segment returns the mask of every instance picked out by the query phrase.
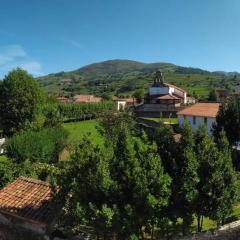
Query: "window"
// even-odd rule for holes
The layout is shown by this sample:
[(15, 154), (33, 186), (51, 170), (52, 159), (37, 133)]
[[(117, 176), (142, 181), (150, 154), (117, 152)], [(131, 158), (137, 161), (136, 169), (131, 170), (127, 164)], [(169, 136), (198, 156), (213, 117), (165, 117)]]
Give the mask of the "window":
[(204, 117), (204, 124), (207, 124), (207, 117)]
[(196, 116), (193, 116), (193, 123), (195, 126), (196, 122)]

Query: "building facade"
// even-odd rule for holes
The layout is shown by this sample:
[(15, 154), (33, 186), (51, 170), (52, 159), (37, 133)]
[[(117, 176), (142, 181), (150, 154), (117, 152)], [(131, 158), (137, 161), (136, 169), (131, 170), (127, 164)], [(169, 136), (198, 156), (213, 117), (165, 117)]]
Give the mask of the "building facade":
[(198, 103), (179, 111), (177, 114), (179, 127), (180, 125), (181, 127), (184, 122), (184, 121), (188, 122), (191, 126), (194, 132), (198, 130), (201, 125), (206, 125), (208, 133), (210, 136), (212, 133), (212, 127), (213, 125), (216, 121), (216, 117), (219, 110), (220, 104), (218, 103)]
[(176, 116), (176, 112), (183, 108), (187, 103), (187, 92), (180, 88), (171, 84), (164, 82), (164, 77), (161, 71), (157, 71), (154, 80), (154, 82), (150, 88), (148, 93), (145, 98), (144, 104), (138, 105), (135, 109), (136, 115), (142, 117), (165, 117)]

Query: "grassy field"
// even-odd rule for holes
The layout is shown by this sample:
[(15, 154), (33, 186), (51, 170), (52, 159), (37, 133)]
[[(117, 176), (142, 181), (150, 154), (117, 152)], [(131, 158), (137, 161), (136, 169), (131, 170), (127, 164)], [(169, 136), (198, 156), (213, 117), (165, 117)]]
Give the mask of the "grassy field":
[(144, 118), (142, 119), (150, 120), (158, 122), (168, 123), (173, 124), (178, 124), (178, 118)]
[(101, 145), (103, 142), (102, 138), (97, 130), (98, 124), (97, 120), (85, 120), (87, 121), (83, 121), (71, 123), (66, 123), (65, 122), (64, 127), (69, 133), (69, 140), (75, 142), (81, 139), (85, 136), (88, 136), (93, 142), (93, 143)]
[(6, 156), (7, 155), (0, 155), (0, 161), (4, 161), (8, 159)]

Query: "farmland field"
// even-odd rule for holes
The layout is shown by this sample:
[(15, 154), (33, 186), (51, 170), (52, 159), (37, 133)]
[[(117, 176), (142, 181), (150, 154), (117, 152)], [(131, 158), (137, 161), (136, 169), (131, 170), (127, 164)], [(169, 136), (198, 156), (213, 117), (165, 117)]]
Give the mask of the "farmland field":
[(102, 138), (97, 129), (98, 125), (98, 124), (97, 120), (88, 120), (84, 121), (70, 123), (66, 123), (65, 122), (64, 127), (69, 133), (69, 137), (70, 141), (77, 141), (81, 139), (85, 136), (88, 136), (93, 142), (93, 143), (101, 145), (103, 142)]

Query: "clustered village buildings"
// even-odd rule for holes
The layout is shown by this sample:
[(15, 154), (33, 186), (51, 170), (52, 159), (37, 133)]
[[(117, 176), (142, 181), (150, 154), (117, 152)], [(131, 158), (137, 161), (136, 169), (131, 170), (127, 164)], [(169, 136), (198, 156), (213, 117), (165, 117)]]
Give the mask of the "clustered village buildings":
[[(144, 103), (140, 104), (136, 104), (133, 98), (123, 98), (115, 96), (112, 97), (112, 100), (116, 102), (117, 109), (119, 110), (123, 109), (127, 106), (131, 106), (133, 109), (137, 117), (144, 117), (157, 118), (162, 117), (167, 118), (178, 117), (178, 124), (181, 126), (185, 120), (191, 125), (193, 130), (196, 131), (200, 125), (205, 124), (207, 127), (209, 135), (211, 133), (211, 129), (216, 120), (216, 116), (218, 112), (220, 104), (218, 103), (196, 103), (196, 100), (192, 97), (188, 96), (186, 91), (174, 85), (165, 82), (164, 77), (161, 71), (157, 71), (153, 83), (145, 97)], [(79, 103), (97, 103), (102, 101), (103, 98), (92, 95), (77, 95), (72, 98), (60, 97), (56, 98), (61, 102), (68, 103), (68, 102)], [(222, 89), (218, 89), (219, 95), (226, 99), (226, 92)], [(240, 86), (236, 86), (238, 87), (240, 92)]]

